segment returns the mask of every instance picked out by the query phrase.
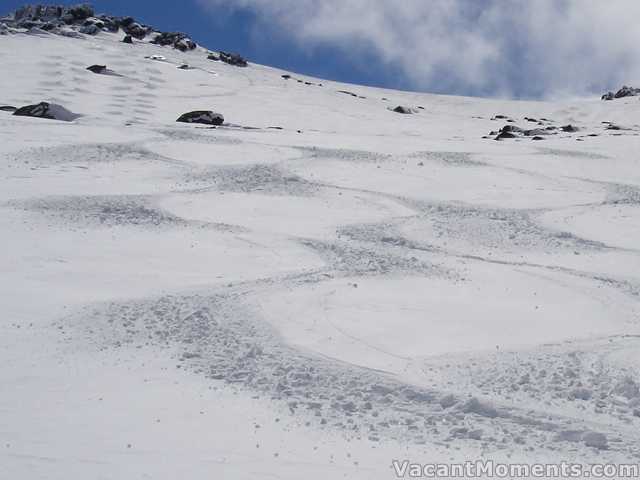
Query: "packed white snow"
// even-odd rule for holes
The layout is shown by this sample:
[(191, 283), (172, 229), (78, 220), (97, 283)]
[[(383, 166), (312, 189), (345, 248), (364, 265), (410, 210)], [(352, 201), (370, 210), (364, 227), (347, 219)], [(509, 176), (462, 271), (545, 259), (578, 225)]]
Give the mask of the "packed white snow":
[[(639, 99), (528, 102), (440, 96), (376, 89), (312, 79), (253, 64), (243, 69), (211, 60), (202, 48), (187, 53), (146, 43), (122, 44), (121, 35), (104, 33), (80, 39), (43, 34), (5, 34), (0, 40), (0, 88), (0, 104), (18, 107), (47, 101), (75, 114), (70, 122), (15, 116), (0, 110), (0, 225), (4, 254), (0, 259), (0, 478), (86, 479), (165, 478), (391, 479), (393, 459), (410, 459), (419, 463), (476, 460), (595, 463), (640, 461), (640, 179)], [(547, 126), (576, 125), (580, 130), (546, 136), (544, 140), (482, 138), (505, 124), (494, 116), (503, 115), (524, 127), (530, 117)], [(175, 123), (184, 112), (221, 111), (227, 123), (219, 127)], [(118, 75), (94, 75), (85, 68), (104, 64)], [(628, 130), (608, 130), (604, 121), (626, 126)], [(408, 106), (410, 114), (392, 112), (396, 105)]]

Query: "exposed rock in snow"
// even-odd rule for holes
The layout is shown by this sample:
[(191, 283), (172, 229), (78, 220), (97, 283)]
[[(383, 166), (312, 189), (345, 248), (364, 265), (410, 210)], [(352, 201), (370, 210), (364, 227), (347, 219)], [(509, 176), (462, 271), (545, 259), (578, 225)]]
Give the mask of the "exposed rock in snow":
[(87, 70), (97, 74), (102, 74), (108, 71), (106, 65), (93, 65), (88, 67), (87, 66)]
[(125, 35), (125, 36), (122, 41), (122, 43), (131, 44), (133, 44), (133, 40), (131, 35)]
[(0, 106), (0, 111), (13, 112), (17, 110), (17, 108), (12, 106)]
[(176, 121), (186, 123), (197, 123), (217, 126), (224, 124), (224, 118), (222, 114), (217, 113), (210, 111), (193, 111), (184, 114), (179, 117)]
[(150, 33), (151, 29), (140, 24), (136, 22), (132, 22), (125, 26), (123, 26), (123, 30), (124, 30), (126, 34), (138, 39), (142, 39), (146, 37), (146, 35)]
[(392, 109), (392, 111), (397, 113), (404, 114), (411, 114), (415, 113), (413, 109), (411, 107), (403, 106), (396, 106), (396, 107)]
[(165, 61), (167, 60), (166, 57), (165, 57), (161, 55), (157, 55), (153, 54), (155, 55), (146, 56), (145, 58), (152, 60), (159, 61)]
[(98, 19), (94, 18), (88, 18), (79, 29), (79, 32), (84, 34), (91, 35), (95, 35), (99, 33), (103, 30), (105, 26), (104, 22)]
[(40, 102), (42, 103), (21, 107), (14, 111), (13, 115), (20, 116), (27, 116), (40, 118), (60, 120), (70, 122), (80, 117), (80, 115), (73, 113), (60, 105), (44, 102)]
[[(92, 7), (88, 4), (79, 5), (74, 7), (68, 8), (66, 13), (72, 16), (74, 21), (84, 20), (94, 16), (94, 11)], [(60, 7), (57, 7), (58, 12)]]
[(231, 65), (242, 67), (247, 67), (248, 63), (243, 57), (236, 53), (230, 53), (221, 51), (219, 54), (219, 59), (224, 62)]
[(102, 24), (102, 28), (112, 33), (116, 33), (120, 30), (120, 25), (117, 18), (112, 16), (106, 15), (101, 15), (97, 18)]
[(185, 34), (180, 32), (163, 32), (156, 35), (156, 37), (150, 42), (152, 43), (164, 46), (172, 46), (177, 49), (184, 52), (185, 51), (192, 50), (196, 48), (196, 44)]
[(624, 86), (615, 93), (609, 92), (601, 96), (602, 100), (612, 100), (632, 96), (636, 96), (640, 95), (640, 88), (636, 88)]

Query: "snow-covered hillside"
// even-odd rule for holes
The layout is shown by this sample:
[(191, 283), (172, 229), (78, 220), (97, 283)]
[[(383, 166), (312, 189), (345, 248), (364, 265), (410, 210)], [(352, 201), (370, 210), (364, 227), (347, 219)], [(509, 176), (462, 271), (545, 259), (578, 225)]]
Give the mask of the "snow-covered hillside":
[[(393, 458), (423, 463), (491, 459), (505, 461), (639, 462), (640, 458), (640, 249), (640, 104), (635, 96), (611, 101), (522, 102), (426, 95), (339, 84), (251, 64), (245, 68), (209, 60), (205, 49), (184, 52), (143, 42), (122, 43), (122, 32), (72, 38), (44, 33), (0, 35), (0, 103), (17, 107), (49, 101), (81, 116), (71, 122), (24, 117), (0, 110), (0, 227), (4, 254), (0, 258), (0, 478), (27, 479), (221, 478), (236, 479), (391, 479)], [(182, 113), (208, 109), (224, 114), (227, 123), (217, 128), (175, 122)], [(541, 142), (515, 132), (513, 139), (493, 140), (504, 125), (540, 130)], [(95, 74), (85, 68), (105, 64), (112, 74)], [(391, 111), (395, 106), (409, 107), (411, 115)]]

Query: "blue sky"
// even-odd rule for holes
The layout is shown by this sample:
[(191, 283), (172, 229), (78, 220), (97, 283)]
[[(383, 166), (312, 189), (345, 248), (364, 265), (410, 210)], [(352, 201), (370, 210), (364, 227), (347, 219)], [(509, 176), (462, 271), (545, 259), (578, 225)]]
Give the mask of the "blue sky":
[[(436, 93), (517, 98), (538, 98), (595, 95), (625, 84), (640, 86), (640, 31), (636, 24), (640, 14), (640, 2), (636, 0), (423, 0), (199, 0), (166, 1), (162, 0), (97, 0), (92, 3), (99, 13), (130, 16), (164, 31), (183, 31), (204, 47), (238, 52), (252, 61), (318, 77), (353, 83)], [(22, 5), (24, 1), (2, 0), (1, 10), (6, 13)], [(49, 4), (76, 4), (65, 0)]]

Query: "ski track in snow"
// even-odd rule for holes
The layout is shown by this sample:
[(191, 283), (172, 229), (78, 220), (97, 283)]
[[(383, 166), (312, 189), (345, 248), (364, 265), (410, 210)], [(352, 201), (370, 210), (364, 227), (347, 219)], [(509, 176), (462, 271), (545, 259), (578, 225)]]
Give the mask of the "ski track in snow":
[[(72, 345), (79, 333), (99, 349), (150, 346), (166, 348), (181, 366), (211, 379), (286, 404), (292, 415), (302, 415), (318, 427), (340, 429), (345, 435), (377, 441), (386, 438), (417, 444), (480, 441), (490, 449), (516, 444), (531, 449), (555, 449), (559, 441), (572, 444), (568, 449), (579, 452), (582, 435), (594, 430), (608, 434), (612, 449), (635, 458), (640, 457), (636, 435), (629, 429), (611, 431), (597, 423), (579, 417), (588, 406), (620, 420), (623, 426), (637, 411), (628, 403), (640, 400), (633, 374), (605, 364), (606, 355), (553, 346), (529, 353), (505, 354), (509, 360), (494, 356), (466, 359), (461, 365), (444, 367), (435, 362), (439, 378), (447, 378), (447, 385), (437, 389), (411, 386), (392, 375), (342, 364), (286, 345), (263, 320), (251, 299), (255, 289), (269, 289), (276, 296), (279, 289), (341, 276), (388, 275), (400, 273), (458, 279), (459, 273), (412, 257), (412, 251), (431, 252), (478, 261), (562, 271), (608, 283), (616, 281), (556, 266), (499, 259), (502, 253), (550, 249), (557, 251), (600, 251), (612, 247), (539, 226), (528, 211), (428, 203), (381, 193), (415, 211), (415, 216), (387, 219), (381, 223), (338, 226), (336, 241), (294, 238), (324, 258), (326, 269), (281, 278), (276, 277), (229, 288), (227, 292), (209, 295), (168, 295), (154, 299), (94, 306), (54, 324)], [(38, 158), (39, 168), (52, 166), (42, 158), (65, 163), (120, 160), (129, 157), (142, 161), (167, 163), (185, 177), (184, 182), (208, 186), (195, 192), (211, 190), (227, 192), (265, 192), (272, 195), (313, 195), (321, 188), (342, 189), (331, 184), (315, 184), (288, 173), (284, 167), (250, 164), (245, 167), (202, 169), (189, 166), (188, 162), (161, 158), (136, 145), (98, 144), (75, 148), (19, 152), (13, 161)], [(152, 195), (39, 197), (7, 205), (85, 227), (114, 226), (198, 228), (198, 224), (155, 207)], [(437, 243), (422, 243), (397, 234), (404, 223), (433, 224), (437, 238), (461, 242), (461, 251)], [(393, 158), (363, 151), (303, 149), (308, 158), (326, 157), (347, 162), (374, 161)], [(467, 153), (420, 152), (409, 157), (426, 158), (456, 166), (477, 165)], [(570, 403), (578, 412), (575, 418), (566, 416), (561, 409), (551, 414), (536, 407), (535, 401)], [(616, 203), (636, 203), (635, 190), (615, 186)], [(613, 348), (636, 348), (635, 338), (611, 338), (605, 352)], [(622, 405), (616, 404), (609, 393), (621, 390)], [(518, 404), (530, 402), (526, 410)], [(498, 253), (487, 257), (487, 250)]]
[[(285, 257), (288, 251), (269, 243), (270, 237), (301, 248), (322, 264), (234, 283), (190, 286), (141, 298), (95, 302), (48, 322), (65, 354), (88, 350), (117, 352), (139, 348), (160, 349), (175, 360), (178, 367), (204, 377), (209, 382), (286, 407), (292, 416), (317, 429), (376, 443), (392, 440), (409, 445), (438, 445), (463, 449), (480, 442), (484, 451), (565, 452), (591, 459), (619, 455), (632, 460), (640, 460), (640, 381), (633, 355), (640, 345), (637, 321), (640, 281), (632, 273), (639, 249), (575, 221), (613, 207), (628, 215), (640, 204), (640, 188), (632, 180), (600, 179), (573, 170), (565, 174), (476, 151), (432, 151), (397, 147), (399, 154), (328, 146), (327, 137), (306, 139), (289, 131), (249, 130), (231, 126), (214, 129), (165, 125), (156, 120), (163, 93), (168, 87), (167, 66), (131, 60), (109, 47), (103, 57), (124, 77), (101, 79), (103, 110), (111, 122), (134, 122), (138, 139), (78, 143), (67, 137), (6, 148), (0, 169), (8, 194), (3, 195), (0, 208), (44, 228), (84, 232), (91, 231), (146, 232), (160, 238), (168, 232), (215, 231)], [(581, 334), (542, 345), (458, 353), (410, 355), (383, 346), (332, 319), (326, 305), (327, 329), (368, 351), (392, 358), (401, 367), (387, 371), (333, 357), (309, 346), (291, 344), (263, 310), (262, 300), (342, 281), (345, 288), (366, 288), (366, 280), (431, 279), (451, 285), (470, 285), (470, 276), (488, 266), (573, 288), (578, 296), (594, 296), (607, 308), (619, 307), (629, 332), (607, 335)], [(224, 198), (230, 197), (257, 209), (266, 199), (279, 198), (282, 221), (297, 213), (286, 208), (307, 200), (327, 208), (308, 212), (324, 227), (307, 235), (262, 225), (259, 218), (211, 219)], [(65, 102), (90, 91), (83, 87), (84, 63), (79, 61), (60, 69), (64, 56), (53, 56), (41, 65), (43, 75), (34, 83), (32, 94)], [(554, 158), (607, 164), (611, 157), (595, 152), (558, 148), (523, 148), (522, 158)], [(242, 71), (243, 86), (218, 86), (207, 96), (239, 96), (261, 83)], [(596, 449), (585, 441), (591, 431), (607, 435), (607, 448)], [(175, 206), (202, 202), (209, 207), (186, 216)], [(190, 159), (190, 152), (211, 148), (211, 161)], [(520, 194), (536, 199), (532, 206), (504, 201)], [(335, 205), (344, 206), (344, 221), (332, 222)], [(629, 270), (616, 271), (616, 258), (628, 259)], [(183, 154), (162, 147), (173, 142), (186, 146)], [(439, 185), (439, 178), (460, 178), (460, 184)], [(362, 205), (370, 205), (371, 216), (359, 221)], [(53, 180), (65, 177), (71, 187), (57, 186)], [(10, 128), (11, 119), (3, 117), (1, 126)], [(233, 159), (224, 159), (230, 150), (239, 152)], [(525, 186), (512, 192), (515, 181)]]

